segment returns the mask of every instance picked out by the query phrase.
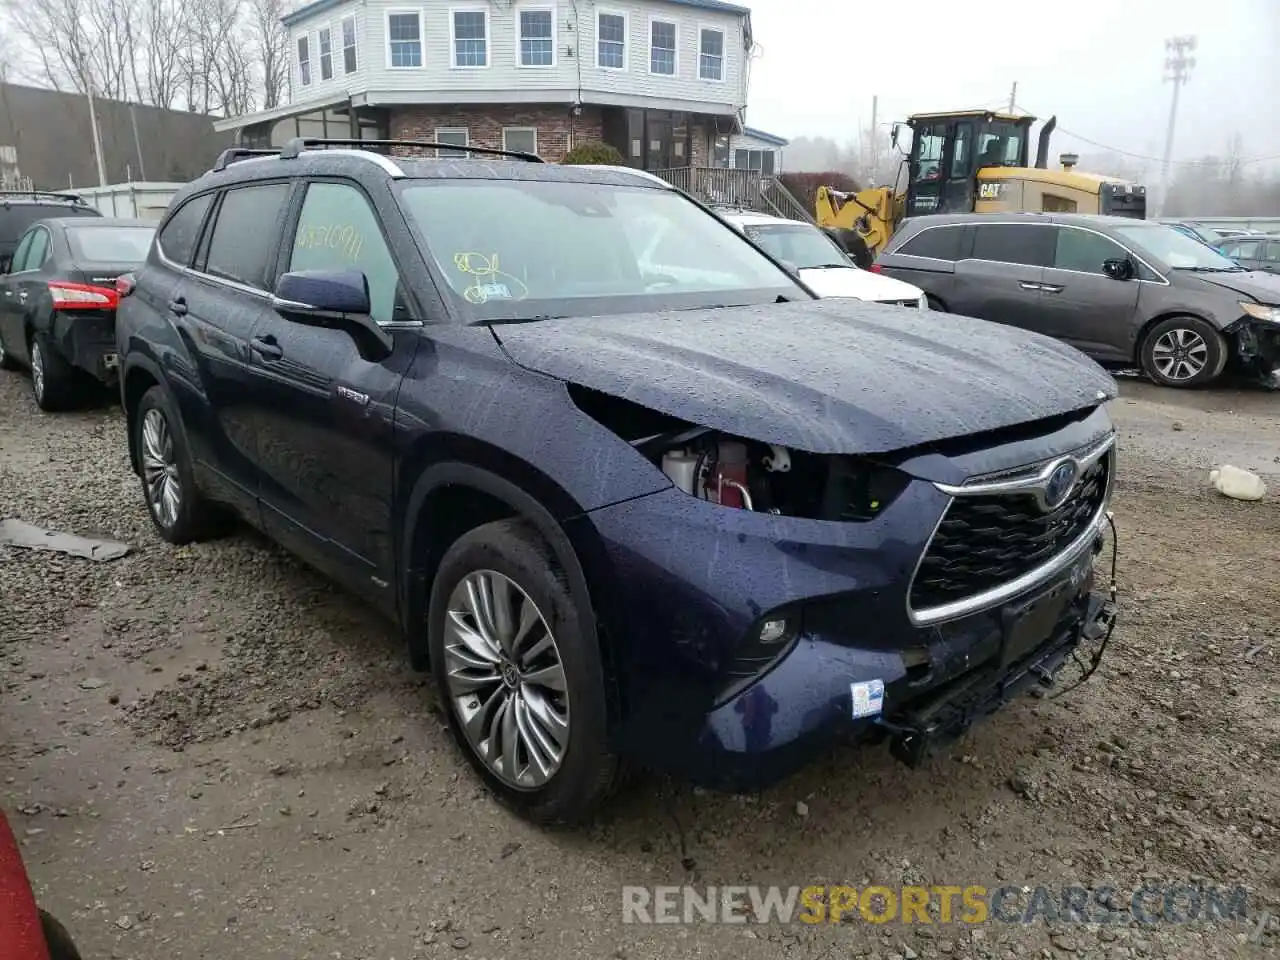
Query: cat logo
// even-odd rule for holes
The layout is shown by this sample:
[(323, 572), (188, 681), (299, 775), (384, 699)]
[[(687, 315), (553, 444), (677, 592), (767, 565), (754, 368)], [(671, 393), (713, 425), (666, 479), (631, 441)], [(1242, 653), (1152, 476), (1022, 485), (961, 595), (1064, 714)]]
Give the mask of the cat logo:
[(996, 200), (1000, 199), (1005, 184), (1001, 182), (985, 182), (979, 184), (978, 198), (982, 200)]

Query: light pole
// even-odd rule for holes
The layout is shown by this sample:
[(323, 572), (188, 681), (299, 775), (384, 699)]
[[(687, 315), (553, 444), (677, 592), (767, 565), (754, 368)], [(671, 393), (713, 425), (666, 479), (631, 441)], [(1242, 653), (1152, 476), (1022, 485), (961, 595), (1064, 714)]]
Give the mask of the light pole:
[(1193, 53), (1197, 45), (1197, 38), (1193, 35), (1181, 35), (1166, 39), (1165, 44), (1166, 52), (1164, 80), (1173, 84), (1173, 89), (1165, 143), (1162, 169), (1161, 214), (1166, 206), (1170, 185), (1170, 175), (1172, 152), (1180, 90), (1188, 81), (1190, 73), (1196, 62)]

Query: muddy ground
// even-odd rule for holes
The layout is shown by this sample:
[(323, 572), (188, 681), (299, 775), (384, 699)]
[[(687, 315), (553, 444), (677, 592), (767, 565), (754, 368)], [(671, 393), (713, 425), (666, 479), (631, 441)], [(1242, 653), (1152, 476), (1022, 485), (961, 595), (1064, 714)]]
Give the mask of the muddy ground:
[[(153, 536), (127, 463), (121, 417), (112, 405), (54, 417), (37, 413), (24, 376), (0, 373), (0, 516), (129, 541), (136, 551), (110, 564), (0, 547), (0, 805), (12, 815), (40, 901), (68, 924), (87, 958), (340, 958), (618, 958), (1211, 957), (1275, 955), (1280, 935), (1280, 396), (1250, 392), (1174, 393), (1127, 380), (1113, 411), (1121, 431), (1122, 464), (1117, 498), (1122, 622), (1098, 676), (1061, 700), (1022, 702), (973, 731), (953, 752), (912, 773), (877, 749), (844, 748), (769, 793), (737, 797), (705, 793), (654, 775), (642, 778), (591, 827), (575, 832), (541, 832), (513, 818), (484, 796), (449, 742), (429, 688), (407, 668), (399, 640), (370, 612), (253, 534), (176, 550)], [(961, 925), (623, 926), (622, 884), (1079, 884), (1189, 881), (1247, 885), (1251, 922), (1089, 926), (1064, 923)], [(1264, 503), (1229, 502), (1207, 488), (1208, 467), (1223, 460), (1260, 471), (1273, 487)]]

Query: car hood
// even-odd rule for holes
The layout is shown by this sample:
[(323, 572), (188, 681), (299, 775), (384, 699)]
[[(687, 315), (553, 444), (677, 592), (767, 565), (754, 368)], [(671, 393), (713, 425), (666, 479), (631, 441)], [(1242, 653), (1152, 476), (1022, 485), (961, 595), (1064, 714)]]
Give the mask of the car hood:
[(1090, 407), (1117, 394), (1116, 384), (1108, 374), (1078, 351), (1043, 336), (967, 317), (833, 299), (772, 305), (551, 320), (492, 326), (494, 335), (513, 360), (524, 367), (640, 404), (656, 411), (740, 437), (816, 453), (883, 453), (1032, 421)]
[(1257, 300), (1265, 304), (1280, 305), (1280, 277), (1262, 271), (1248, 271), (1240, 273), (1224, 273), (1220, 274), (1202, 273), (1192, 275), (1208, 283)]
[(822, 298), (851, 298), (868, 301), (895, 302), (918, 299), (922, 294), (920, 288), (900, 280), (852, 267), (827, 267), (806, 268), (799, 271), (801, 280)]

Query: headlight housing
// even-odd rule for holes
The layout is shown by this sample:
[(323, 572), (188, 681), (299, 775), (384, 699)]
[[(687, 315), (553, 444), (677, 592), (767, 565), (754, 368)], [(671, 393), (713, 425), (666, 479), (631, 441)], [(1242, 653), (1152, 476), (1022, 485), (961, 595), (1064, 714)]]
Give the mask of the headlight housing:
[(922, 310), (928, 310), (929, 307), (927, 295), (922, 294), (918, 299), (917, 303), (917, 307)]
[(1238, 305), (1246, 315), (1258, 320), (1280, 323), (1280, 307), (1253, 302), (1240, 301)]

